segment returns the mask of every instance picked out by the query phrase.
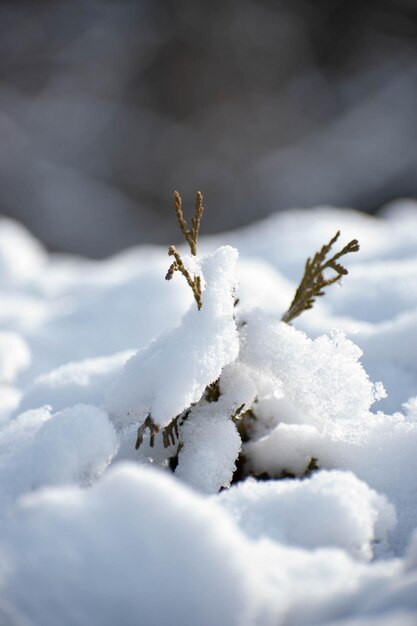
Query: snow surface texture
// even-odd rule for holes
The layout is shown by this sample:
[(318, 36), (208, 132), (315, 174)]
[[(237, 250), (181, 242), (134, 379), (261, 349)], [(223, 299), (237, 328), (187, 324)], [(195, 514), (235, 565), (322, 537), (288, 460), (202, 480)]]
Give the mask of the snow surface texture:
[(203, 292), (204, 306), (201, 311), (193, 306), (182, 319), (181, 326), (165, 333), (136, 354), (128, 361), (120, 377), (111, 387), (107, 397), (106, 407), (118, 425), (134, 422), (140, 425), (150, 413), (156, 424), (163, 426), (201, 398), (206, 386), (216, 380), (224, 367), (236, 359), (239, 347), (236, 325), (233, 317), (237, 251), (230, 247), (222, 247), (204, 259), (201, 268), (207, 286)]
[(266, 536), (278, 542), (308, 548), (328, 547), (332, 546), (339, 547), (360, 560), (370, 560), (373, 555), (373, 543), (377, 541), (386, 545), (388, 532), (395, 527), (396, 519), (394, 507), (382, 496), (373, 491), (351, 473), (322, 471), (305, 480), (259, 481), (249, 479), (235, 487), (221, 493), (218, 499), (224, 508), (231, 513), (241, 528), (251, 537), (256, 538)]
[[(204, 255), (188, 267), (204, 277), (203, 308), (199, 312), (183, 276), (163, 281), (169, 262), (165, 249), (150, 246), (127, 251), (101, 262), (50, 255), (20, 226), (9, 220), (0, 221), (0, 623), (5, 626), (210, 625), (263, 626), (415, 626), (417, 611), (417, 204), (406, 201), (384, 209), (380, 218), (326, 208), (280, 214), (248, 228), (199, 242)], [(362, 251), (345, 259), (350, 275), (290, 326), (280, 322), (302, 272), (305, 260), (340, 228), (343, 241), (358, 237)], [(147, 435), (139, 451), (134, 450), (137, 428), (149, 414), (161, 428), (182, 413), (178, 431), (182, 442), (174, 475), (167, 467), (176, 445), (165, 449), (159, 434), (152, 449)], [(240, 471), (271, 480), (248, 479), (229, 487), (241, 451)], [(247, 439), (243, 444), (235, 420), (249, 408), (253, 412), (246, 422)], [(205, 396), (206, 386), (218, 380), (218, 399)], [(304, 477), (313, 457), (321, 470)]]

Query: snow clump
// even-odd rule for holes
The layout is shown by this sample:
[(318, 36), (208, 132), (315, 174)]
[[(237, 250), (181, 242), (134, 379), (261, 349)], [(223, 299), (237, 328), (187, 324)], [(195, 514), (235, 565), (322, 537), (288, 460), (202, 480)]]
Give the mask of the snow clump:
[(176, 416), (200, 399), (207, 385), (216, 380), (225, 366), (236, 359), (239, 347), (237, 330), (233, 315), (236, 267), (238, 254), (232, 247), (222, 247), (202, 261), (201, 269), (206, 285), (203, 295), (204, 305), (200, 312), (193, 306), (184, 316), (179, 327), (165, 333), (129, 359), (122, 373), (109, 390), (106, 403), (107, 409), (118, 426), (128, 425), (133, 422), (140, 425), (149, 414), (157, 425), (165, 426)]

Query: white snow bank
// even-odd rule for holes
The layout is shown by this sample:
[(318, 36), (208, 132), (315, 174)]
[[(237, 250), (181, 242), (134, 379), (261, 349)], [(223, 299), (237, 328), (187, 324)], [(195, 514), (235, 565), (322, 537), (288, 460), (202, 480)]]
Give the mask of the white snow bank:
[[(417, 262), (417, 211), (414, 203), (376, 219), (349, 211), (322, 209), (275, 215), (262, 223), (215, 239), (235, 244), (242, 254), (224, 247), (195, 264), (206, 280), (202, 310), (198, 312), (186, 281), (177, 274), (171, 284), (163, 280), (168, 264), (166, 249), (146, 246), (98, 262), (48, 255), (16, 225), (0, 230), (0, 321), (2, 332), (20, 339), (0, 350), (0, 364), (12, 384), (0, 386), (0, 623), (14, 624), (20, 615), (33, 626), (151, 623), (153, 618), (181, 624), (249, 624), (253, 626), (383, 625), (406, 624), (417, 611), (416, 541), (403, 553), (417, 524), (417, 304), (415, 286)], [(249, 482), (222, 494), (218, 503), (234, 500), (229, 512), (183, 487), (167, 468), (176, 446), (165, 449), (159, 434), (152, 449), (146, 436), (140, 451), (134, 449), (137, 427), (149, 409), (161, 425), (187, 408), (187, 418), (180, 427), (182, 443), (175, 476), (207, 495), (230, 483), (241, 443), (232, 417), (252, 407), (240, 429), (247, 437), (237, 469), (279, 477), (284, 470), (302, 475), (313, 456), (324, 471), (302, 481)], [(341, 243), (358, 237), (362, 251), (345, 259), (350, 274), (289, 327), (278, 321), (289, 304), (307, 258), (340, 229)], [(135, 467), (105, 471), (125, 459), (166, 467), (166, 476)], [(211, 403), (203, 391), (219, 376), (220, 399)], [(118, 434), (104, 411), (107, 392)], [(399, 525), (391, 530), (392, 512), (383, 495), (395, 506)], [(240, 279), (239, 304), (233, 309), (236, 274)], [(200, 249), (213, 252), (214, 239), (201, 242)], [(374, 404), (384, 393), (374, 381), (383, 381), (389, 396)], [(36, 489), (55, 484), (54, 490), (38, 494)], [(134, 355), (122, 372), (126, 357)], [(19, 415), (22, 408), (37, 409)]]
[(386, 412), (392, 412), (399, 409), (408, 398), (416, 393), (417, 369), (417, 304), (415, 309), (398, 315), (395, 319), (384, 322), (373, 327), (372, 331), (365, 333), (358, 333), (355, 339), (364, 351), (363, 363), (367, 371), (371, 376), (384, 381), (384, 386), (387, 391), (387, 398), (383, 400), (379, 406)]
[(258, 602), (256, 580), (248, 568), (245, 543), (230, 520), (213, 506), (182, 488), (166, 475), (132, 466), (120, 466), (90, 490), (64, 489), (45, 492), (23, 499), (3, 534), (0, 549), (9, 567), (0, 587), (3, 596), (36, 626), (76, 625), (81, 626), (149, 625), (214, 626), (253, 626)]
[(22, 283), (35, 277), (41, 269), (45, 266), (47, 259), (46, 253), (41, 245), (23, 226), (16, 222), (3, 217), (0, 221), (0, 287), (8, 286), (14, 283)]
[(395, 526), (396, 518), (394, 507), (385, 498), (369, 488), (364, 482), (358, 480), (352, 473), (336, 471), (329, 472), (321, 471), (306, 480), (256, 481), (251, 479), (220, 493), (217, 500), (234, 518), (241, 528), (252, 538), (267, 537), (280, 543), (299, 546), (308, 549), (333, 546), (343, 549), (354, 557), (363, 560), (370, 560), (373, 555), (373, 544), (382, 542), (386, 545), (388, 532)]
[(2, 505), (12, 502), (19, 495), (46, 485), (56, 485), (74, 482), (85, 485), (98, 478), (106, 468), (117, 450), (118, 442), (114, 429), (106, 413), (92, 406), (78, 405), (54, 414), (46, 407), (21, 414), (18, 418), (12, 421), (0, 431), (0, 501)]
[(145, 247), (123, 253), (105, 260), (96, 262), (76, 258), (51, 255), (49, 264), (26, 286), (16, 282), (8, 291), (1, 294), (0, 323), (7, 328), (21, 333), (27, 342), (33, 355), (33, 361), (29, 371), (24, 377), (25, 383), (66, 363), (108, 355), (127, 350), (138, 350), (167, 329), (178, 324), (191, 302), (191, 292), (185, 281), (178, 280), (175, 288), (164, 280), (167, 264), (166, 249), (162, 250), (157, 247)]
[(31, 354), (27, 344), (21, 336), (13, 332), (0, 331), (0, 384), (9, 383), (13, 382), (18, 374), (23, 370), (28, 367), (31, 361)]
[(367, 566), (354, 561), (340, 550), (300, 550), (265, 540), (254, 542), (241, 533), (227, 513), (210, 501), (194, 494), (168, 475), (132, 465), (123, 465), (106, 473), (102, 480), (89, 489), (63, 488), (44, 491), (22, 498), (3, 526), (0, 543), (3, 568), (0, 584), (1, 597), (34, 626), (82, 626), (147, 625), (216, 626), (275, 626), (279, 624), (315, 625), (351, 617), (353, 606), (356, 617), (373, 618), (382, 613), (417, 610), (417, 580), (396, 561)]
[(280, 271), (291, 280), (298, 281), (301, 276), (305, 259), (315, 252), (339, 230), (342, 232), (341, 244), (355, 238), (359, 240), (361, 247), (360, 254), (346, 256), (346, 267), (350, 268), (359, 262), (386, 259), (405, 259), (417, 254), (417, 237), (416, 233), (417, 211), (417, 201), (408, 201), (406, 209), (402, 211), (399, 205), (392, 209), (382, 213), (382, 218), (347, 209), (336, 209), (332, 207), (319, 207), (279, 212), (259, 222), (230, 233), (220, 235), (212, 239), (213, 245), (226, 241), (239, 249), (241, 257), (261, 258)]
[(417, 423), (412, 414), (404, 415), (399, 413), (389, 416), (382, 413), (374, 414), (370, 413), (359, 423), (353, 423), (350, 428), (325, 431), (309, 424), (290, 424), (280, 423), (268, 434), (255, 441), (245, 444), (245, 450), (250, 459), (251, 466), (256, 474), (267, 472), (272, 476), (279, 476), (284, 470), (302, 475), (312, 457), (317, 458), (320, 468), (349, 470), (372, 488), (385, 495), (396, 505), (399, 523), (391, 544), (397, 553), (401, 553), (406, 545), (410, 533), (417, 525), (417, 495), (415, 487), (415, 477), (417, 473)]
[(180, 326), (164, 334), (140, 351), (128, 361), (121, 375), (107, 394), (107, 408), (118, 427), (135, 423), (141, 424), (150, 413), (155, 424), (165, 425), (191, 405), (200, 399), (206, 386), (218, 379), (223, 367), (235, 360), (239, 348), (237, 331), (233, 315), (237, 251), (229, 247), (223, 247), (202, 260), (201, 267), (206, 285), (203, 295), (203, 307), (199, 312), (194, 304), (184, 316)]
[(106, 392), (110, 385), (120, 372), (133, 351), (125, 351), (108, 357), (100, 357), (73, 362), (61, 366), (48, 373), (36, 377), (26, 390), (20, 405), (20, 411), (41, 407), (46, 404), (50, 405), (55, 412), (76, 404), (90, 404), (99, 406), (103, 403)]
[(16, 410), (19, 405), (22, 396), (21, 392), (18, 388), (5, 384), (7, 385), (0, 385), (0, 423), (1, 425), (7, 422), (12, 416)]
[(329, 289), (326, 298), (326, 305), (331, 309), (333, 314), (338, 315), (348, 312), (353, 319), (362, 320), (375, 324), (394, 318), (398, 315), (417, 307), (417, 256), (406, 259), (383, 260), (366, 263), (358, 263), (350, 269), (349, 277), (343, 282), (343, 288), (335, 289)]

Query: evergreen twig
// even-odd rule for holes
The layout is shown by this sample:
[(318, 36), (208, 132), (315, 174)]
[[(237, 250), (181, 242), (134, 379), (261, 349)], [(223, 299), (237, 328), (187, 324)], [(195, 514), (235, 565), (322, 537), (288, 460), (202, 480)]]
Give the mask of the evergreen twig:
[(135, 445), (135, 450), (139, 449), (143, 441), (146, 430), (148, 429), (150, 433), (150, 447), (154, 447), (155, 436), (160, 430), (159, 426), (153, 422), (151, 415), (148, 415), (146, 419), (140, 427), (138, 428), (136, 444)]
[[(312, 308), (316, 298), (324, 295), (324, 288), (340, 280), (343, 276), (348, 274), (348, 270), (338, 262), (341, 257), (349, 253), (359, 251), (359, 242), (355, 239), (346, 244), (342, 249), (328, 260), (325, 260), (331, 249), (341, 235), (339, 230), (328, 244), (322, 246), (321, 250), (314, 255), (313, 259), (307, 258), (303, 277), (297, 289), (293, 300), (289, 308), (282, 317), (282, 321), (289, 323), (304, 311)], [(328, 269), (334, 270), (335, 275), (328, 278), (324, 278), (324, 271)]]
[[(174, 445), (179, 442), (180, 435), (179, 428), (188, 417), (190, 409), (188, 409), (172, 419), (170, 423), (162, 429), (162, 439), (164, 448), (168, 448), (170, 445)], [(143, 424), (138, 428), (136, 444), (135, 445), (135, 450), (139, 449), (143, 442), (146, 430), (149, 430), (150, 436), (149, 444), (152, 449), (154, 447), (155, 437), (161, 430), (159, 426), (153, 422), (151, 415), (149, 414)]]
[[(204, 210), (203, 205), (203, 196), (201, 192), (197, 192), (196, 196), (194, 217), (191, 222), (192, 226), (189, 230), (182, 208), (182, 199), (179, 193), (175, 190), (174, 195), (174, 201), (177, 220), (181, 231), (190, 248), (191, 254), (197, 256), (197, 244), (202, 214)], [(202, 308), (201, 287), (201, 280), (200, 276), (192, 276), (186, 268), (178, 251), (174, 245), (171, 245), (168, 250), (168, 255), (175, 257), (165, 276), (166, 280), (171, 280), (175, 272), (178, 271), (184, 276), (192, 291), (199, 310)]]

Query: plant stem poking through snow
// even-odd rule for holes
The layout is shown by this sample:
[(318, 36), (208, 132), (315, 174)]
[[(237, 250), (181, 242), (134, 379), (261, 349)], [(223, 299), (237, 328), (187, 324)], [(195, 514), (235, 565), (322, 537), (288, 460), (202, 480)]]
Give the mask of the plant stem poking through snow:
[(150, 433), (150, 447), (154, 447), (155, 436), (160, 430), (159, 426), (154, 423), (150, 415), (148, 416), (142, 425), (138, 429), (137, 438), (135, 446), (135, 449), (139, 449), (142, 443), (144, 438), (145, 432), (148, 429)]
[[(293, 300), (289, 308), (283, 316), (282, 321), (289, 323), (304, 311), (312, 308), (315, 302), (315, 298), (324, 295), (324, 288), (340, 280), (342, 276), (347, 275), (349, 271), (337, 261), (343, 256), (359, 250), (359, 244), (356, 239), (352, 240), (340, 251), (326, 261), (326, 257), (329, 253), (332, 247), (341, 235), (339, 230), (328, 244), (322, 246), (321, 250), (314, 255), (313, 260), (307, 258), (303, 277), (298, 287)], [(336, 275), (326, 279), (323, 272), (327, 269), (333, 269)]]
[[(204, 210), (203, 205), (203, 195), (199, 190), (196, 195), (194, 218), (192, 218), (192, 228), (188, 229), (187, 223), (184, 216), (182, 208), (182, 199), (179, 193), (175, 190), (174, 197), (175, 209), (179, 226), (182, 233), (190, 248), (191, 254), (197, 256), (197, 244), (201, 219)], [(192, 277), (186, 268), (180, 255), (175, 246), (171, 245), (168, 251), (168, 255), (175, 258), (166, 275), (166, 280), (171, 280), (175, 271), (182, 273), (191, 288), (199, 310), (202, 308), (201, 289), (201, 280), (200, 276), (196, 276)]]
[[(188, 410), (173, 419), (162, 431), (162, 435), (164, 448), (167, 448), (171, 445), (179, 444), (179, 427), (188, 416), (189, 410)], [(135, 445), (135, 450), (139, 449), (143, 442), (146, 430), (149, 430), (150, 436), (149, 444), (152, 449), (154, 447), (155, 437), (160, 431), (160, 427), (153, 422), (151, 415), (148, 416), (142, 425), (138, 428), (136, 444)]]

